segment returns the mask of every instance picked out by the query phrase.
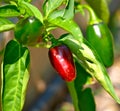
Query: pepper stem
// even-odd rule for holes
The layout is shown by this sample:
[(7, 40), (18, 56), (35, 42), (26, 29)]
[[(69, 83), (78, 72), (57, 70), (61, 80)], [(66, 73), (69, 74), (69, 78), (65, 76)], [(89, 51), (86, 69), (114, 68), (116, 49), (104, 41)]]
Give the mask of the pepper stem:
[(49, 34), (49, 38), (52, 44), (52, 47), (56, 46), (57, 44), (58, 46), (58, 40), (51, 34)]
[(82, 5), (82, 8), (84, 8), (88, 10), (89, 12), (90, 17), (89, 22), (90, 25), (96, 24), (102, 22), (102, 20), (98, 18), (94, 11), (93, 10), (90, 6), (85, 4), (86, 5)]

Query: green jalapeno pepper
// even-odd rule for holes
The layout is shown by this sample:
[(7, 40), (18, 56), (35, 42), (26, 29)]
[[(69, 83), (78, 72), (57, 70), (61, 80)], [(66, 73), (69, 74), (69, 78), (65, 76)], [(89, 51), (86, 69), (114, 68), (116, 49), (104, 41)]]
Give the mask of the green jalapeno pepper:
[(113, 46), (113, 38), (111, 33), (109, 29), (105, 23), (101, 22), (98, 22), (100, 23), (89, 25), (88, 26), (86, 32), (87, 39), (90, 43), (96, 50), (97, 52), (100, 56), (105, 66), (108, 67), (112, 65), (114, 60), (112, 59), (114, 59)]
[(41, 38), (44, 28), (44, 27), (43, 23), (36, 18), (34, 17), (28, 17), (28, 18), (21, 20), (17, 23), (14, 31), (15, 37), (21, 44), (28, 45), (33, 45), (37, 44), (42, 37)]
[(90, 18), (86, 31), (86, 38), (89, 42), (94, 48), (97, 52), (101, 58), (105, 66), (108, 67), (112, 65), (114, 60), (113, 42), (113, 38), (112, 34), (109, 29), (107, 25), (100, 19), (97, 17), (92, 9), (93, 8), (91, 8), (87, 5), (83, 5), (84, 8), (88, 9), (90, 17)]

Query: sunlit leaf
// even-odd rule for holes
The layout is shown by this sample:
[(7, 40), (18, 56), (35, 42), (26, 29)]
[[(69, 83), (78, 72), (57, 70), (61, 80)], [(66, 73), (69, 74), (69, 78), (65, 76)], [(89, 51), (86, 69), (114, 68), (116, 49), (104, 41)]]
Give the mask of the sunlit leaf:
[(49, 20), (54, 19), (59, 17), (63, 17), (65, 10), (66, 9), (62, 9), (60, 10), (56, 10), (49, 15), (48, 18)]
[(49, 14), (59, 7), (63, 2), (65, 0), (45, 0), (43, 6), (44, 15), (47, 17), (49, 16)]
[(19, 11), (15, 5), (4, 5), (0, 7), (0, 17), (11, 17), (20, 16), (21, 15)]
[(28, 71), (30, 59), (29, 54), (29, 50), (27, 48), (23, 47), (15, 41), (11, 40), (7, 45), (5, 50), (3, 62), (2, 81), (2, 107), (3, 111), (20, 111), (22, 110), (25, 98), (26, 90), (29, 77), (29, 75)]
[(34, 16), (40, 20), (42, 22), (43, 22), (43, 18), (42, 14), (38, 8), (30, 3), (24, 1), (20, 2), (19, 6), (22, 11), (24, 9), (26, 14), (28, 14), (28, 16)]
[(51, 19), (49, 22), (49, 23), (55, 26), (57, 26), (67, 31), (73, 35), (77, 40), (82, 41), (83, 37), (82, 33), (78, 25), (72, 20), (68, 20), (58, 17), (59, 18)]
[(9, 20), (5, 18), (1, 18), (0, 16), (0, 32), (9, 30), (14, 28), (15, 26), (15, 24), (14, 24)]
[(66, 19), (73, 19), (74, 17), (74, 0), (69, 0), (67, 7), (66, 6), (63, 18)]

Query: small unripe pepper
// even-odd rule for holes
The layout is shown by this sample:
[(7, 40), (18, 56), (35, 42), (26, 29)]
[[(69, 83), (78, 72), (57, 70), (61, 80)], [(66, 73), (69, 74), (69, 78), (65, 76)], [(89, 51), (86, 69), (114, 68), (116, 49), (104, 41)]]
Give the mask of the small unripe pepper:
[(72, 54), (69, 48), (65, 45), (60, 45), (50, 48), (48, 53), (49, 57), (51, 63), (54, 68), (64, 80), (69, 82), (74, 80), (76, 77), (76, 72), (75, 65), (74, 63)]
[(14, 33), (16, 40), (20, 42), (20, 43), (26, 45), (31, 45), (29, 46), (34, 45), (35, 45), (41, 40), (43, 31), (44, 31), (44, 26), (42, 22), (35, 17), (33, 16), (29, 17), (28, 17), (24, 19), (21, 19), (16, 25), (15, 30), (14, 28)]

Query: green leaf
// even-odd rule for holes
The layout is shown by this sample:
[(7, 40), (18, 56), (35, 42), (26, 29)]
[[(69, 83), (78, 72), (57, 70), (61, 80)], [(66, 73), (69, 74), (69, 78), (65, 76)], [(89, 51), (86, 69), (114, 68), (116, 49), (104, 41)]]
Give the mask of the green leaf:
[(1, 18), (0, 16), (0, 32), (9, 30), (15, 27), (15, 24), (14, 24), (9, 20), (5, 18)]
[(3, 75), (2, 82), (2, 107), (3, 111), (21, 111), (23, 107), (25, 96), (25, 94), (29, 77), (28, 69), (29, 67), (30, 59), (29, 50), (27, 48), (23, 47), (15, 41), (11, 40), (7, 45), (5, 50), (3, 64), (3, 72), (2, 77)]
[(23, 12), (23, 9), (27, 12), (25, 13), (29, 15), (27, 16), (34, 16), (40, 20), (42, 22), (43, 22), (43, 18), (42, 14), (39, 9), (30, 3), (23, 1), (21, 2), (20, 2), (19, 6), (21, 11), (22, 10)]
[(23, 0), (26, 2), (31, 2), (33, 0)]
[(109, 11), (108, 5), (106, 1), (107, 0), (86, 0), (88, 4), (92, 7), (98, 17), (104, 21), (106, 23), (108, 23), (110, 14)]
[(96, 111), (96, 108), (94, 98), (92, 92), (90, 88), (87, 88), (83, 90), (79, 95), (80, 95), (79, 98), (79, 105), (80, 111)]
[(15, 5), (2, 5), (4, 6), (0, 6), (0, 17), (11, 17), (20, 16), (21, 15), (19, 11)]
[(88, 83), (88, 82), (91, 78), (91, 77), (88, 72), (87, 72), (83, 69), (79, 63), (78, 64), (76, 60), (75, 64), (76, 66), (77, 76), (75, 80), (71, 82), (68, 82), (67, 85), (71, 95), (75, 109), (75, 111), (95, 111), (95, 104), (94, 99), (92, 94), (91, 89), (87, 89), (83, 90), (83, 86), (87, 83)]
[(74, 15), (74, 0), (69, 0), (67, 7), (66, 6), (63, 18), (66, 19), (73, 19)]
[[(81, 87), (79, 86), (83, 87), (84, 85), (88, 85), (89, 83), (89, 85), (94, 83), (94, 78), (80, 65), (82, 64), (79, 64), (75, 59), (75, 63), (77, 74), (77, 79), (79, 80), (76, 80), (76, 84), (77, 86)], [(77, 84), (78, 84), (79, 85), (77, 85)]]
[(74, 82), (76, 81), (67, 83), (68, 88), (70, 92), (73, 102), (75, 110), (76, 111), (96, 111), (96, 108), (94, 99), (91, 89), (89, 88), (83, 90), (79, 87), (80, 88), (76, 87), (78, 85)]
[(64, 0), (45, 0), (43, 5), (43, 9), (45, 17), (48, 17), (50, 13), (54, 11), (56, 9), (62, 4)]
[[(33, 0), (12, 0), (13, 3), (14, 2), (19, 2), (23, 1), (27, 2), (31, 2)], [(4, 0), (4, 2), (8, 2), (6, 3), (11, 2), (11, 0)]]
[(77, 40), (82, 41), (83, 37), (82, 33), (78, 25), (72, 20), (67, 20), (60, 17), (57, 18), (49, 20), (49, 23), (55, 26), (57, 26), (67, 31), (73, 35)]
[(51, 13), (48, 17), (47, 20), (51, 20), (59, 17), (63, 17), (65, 10), (66, 9), (59, 9), (61, 10), (56, 10)]
[(113, 97), (116, 102), (120, 103), (120, 99), (118, 97), (115, 92), (111, 81), (106, 70), (106, 69), (103, 64), (100, 58), (96, 52), (84, 38), (82, 42), (81, 42), (71, 35), (69, 34), (65, 34), (67, 35), (63, 35), (59, 40), (61, 42), (67, 45), (70, 49), (74, 55), (74, 57), (79, 63), (80, 64), (81, 64), (84, 69), (92, 76), (98, 80), (98, 81), (109, 94)]
[[(3, 3), (9, 3), (12, 1), (11, 0), (2, 0)], [(11, 2), (15, 2), (19, 0), (12, 0), (13, 1)]]

